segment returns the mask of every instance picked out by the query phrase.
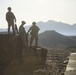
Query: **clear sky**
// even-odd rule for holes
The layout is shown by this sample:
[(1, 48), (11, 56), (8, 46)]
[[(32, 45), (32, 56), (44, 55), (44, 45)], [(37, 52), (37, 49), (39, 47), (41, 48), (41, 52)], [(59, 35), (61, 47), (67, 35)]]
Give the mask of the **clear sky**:
[(59, 22), (60, 21), (64, 22), (65, 23), (71, 24), (71, 25), (75, 23), (76, 23), (76, 0), (0, 0), (0, 28), (7, 28), (7, 23), (5, 17), (7, 10), (8, 7), (12, 7), (12, 11), (15, 15), (17, 19), (17, 23), (19, 27), (20, 25), (22, 20), (26, 21), (26, 25), (29, 25), (34, 21), (38, 22), (41, 21), (45, 22), (49, 20), (54, 20)]

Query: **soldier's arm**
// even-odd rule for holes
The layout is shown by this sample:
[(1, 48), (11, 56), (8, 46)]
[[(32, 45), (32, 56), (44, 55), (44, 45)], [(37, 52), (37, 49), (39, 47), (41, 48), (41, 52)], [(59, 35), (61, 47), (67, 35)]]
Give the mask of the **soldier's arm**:
[(27, 33), (29, 33), (31, 31), (31, 27), (30, 27)]
[(6, 21), (8, 21), (8, 17), (6, 12)]
[(39, 26), (38, 28), (37, 26), (39, 32), (40, 29)]
[(16, 16), (15, 18), (15, 23), (16, 21)]
[(40, 30), (39, 26), (38, 29)]
[(16, 22), (16, 18), (14, 14), (15, 23)]
[(16, 23), (16, 18), (14, 14), (12, 13), (15, 20)]

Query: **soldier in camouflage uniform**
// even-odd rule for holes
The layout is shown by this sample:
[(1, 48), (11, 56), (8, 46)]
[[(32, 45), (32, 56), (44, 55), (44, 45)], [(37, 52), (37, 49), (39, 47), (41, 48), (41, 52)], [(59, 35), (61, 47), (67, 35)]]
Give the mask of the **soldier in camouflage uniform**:
[(31, 32), (30, 33), (31, 36), (30, 41), (30, 48), (32, 45), (32, 43), (35, 38), (35, 47), (39, 46), (38, 45), (38, 34), (39, 30), (40, 30), (38, 26), (36, 26), (36, 22), (33, 22), (31, 27), (29, 29), (27, 33)]
[(14, 25), (14, 20), (16, 23), (16, 17), (15, 16), (11, 11), (11, 7), (8, 7), (8, 12), (6, 14), (6, 20), (8, 24), (8, 34), (10, 34), (10, 28), (12, 25), (13, 34), (15, 34)]
[(23, 28), (24, 24), (26, 24), (25, 20), (24, 22), (23, 20), (19, 28), (19, 35), (23, 44), (23, 49), (24, 49), (28, 48), (27, 39), (26, 40), (27, 35), (24, 27)]

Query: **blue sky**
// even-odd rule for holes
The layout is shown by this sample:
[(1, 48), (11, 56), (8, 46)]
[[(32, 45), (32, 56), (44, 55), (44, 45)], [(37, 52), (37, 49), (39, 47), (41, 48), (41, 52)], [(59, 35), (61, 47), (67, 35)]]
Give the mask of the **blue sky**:
[(12, 11), (15, 15), (17, 19), (17, 24), (19, 28), (20, 25), (22, 20), (26, 21), (26, 25), (29, 25), (34, 21), (38, 22), (41, 21), (45, 22), (49, 20), (61, 21), (65, 23), (71, 24), (71, 25), (75, 23), (76, 23), (76, 0), (0, 0), (0, 19), (1, 17), (0, 22), (0, 28), (7, 28), (7, 23), (5, 19), (5, 14), (6, 16), (7, 9), (9, 6), (12, 7)]

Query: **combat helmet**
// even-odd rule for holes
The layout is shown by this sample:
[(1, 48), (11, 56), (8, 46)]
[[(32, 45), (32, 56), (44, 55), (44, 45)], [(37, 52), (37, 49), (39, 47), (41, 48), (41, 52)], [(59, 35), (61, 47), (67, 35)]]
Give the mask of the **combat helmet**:
[(11, 7), (6, 8), (9, 10), (11, 10)]
[(32, 22), (33, 25), (36, 25), (36, 22)]
[(24, 21), (22, 21), (22, 24), (26, 24), (26, 22)]

